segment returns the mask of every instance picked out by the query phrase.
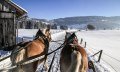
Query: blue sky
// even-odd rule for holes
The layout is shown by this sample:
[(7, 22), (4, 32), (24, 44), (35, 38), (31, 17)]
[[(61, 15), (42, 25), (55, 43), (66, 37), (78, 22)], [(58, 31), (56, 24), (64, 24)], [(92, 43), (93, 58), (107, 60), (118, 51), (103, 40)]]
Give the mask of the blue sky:
[(13, 1), (28, 11), (28, 13), (29, 17), (34, 18), (40, 18), (49, 19), (62, 18), (66, 17), (79, 16), (120, 16), (120, 0), (11, 0)]

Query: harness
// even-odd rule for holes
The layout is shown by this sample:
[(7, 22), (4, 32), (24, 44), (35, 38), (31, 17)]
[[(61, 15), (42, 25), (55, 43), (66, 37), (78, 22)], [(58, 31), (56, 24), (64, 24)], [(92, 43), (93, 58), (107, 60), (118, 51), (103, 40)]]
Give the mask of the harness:
[[(49, 42), (47, 38), (43, 36), (40, 36), (38, 39), (40, 42), (42, 39), (42, 43), (46, 46), (44, 47), (48, 49), (49, 47)], [(38, 38), (34, 39), (36, 40)]]
[[(42, 40), (43, 44), (45, 44), (45, 48), (48, 48), (49, 46), (49, 40), (45, 37), (47, 36), (40, 36), (40, 38), (36, 38), (33, 40), (39, 39), (37, 40)], [(47, 55), (41, 55), (45, 57), (45, 59), (44, 64), (46, 61), (47, 56), (51, 54), (64, 47), (65, 45), (65, 41), (62, 45), (61, 43), (61, 46), (51, 52), (47, 53), (45, 54)], [(31, 57), (26, 60), (20, 62), (15, 65), (22, 65), (23, 62), (23, 65), (28, 63), (27, 60), (32, 60), (34, 58), (35, 58), (39, 57), (40, 53), (39, 55), (34, 55), (36, 56)], [(31, 45), (31, 42), (26, 45), (24, 46), (26, 47), (20, 48), (21, 49), (12, 54), (15, 54), (23, 49), (27, 49), (26, 48), (30, 43)], [(67, 39), (68, 42), (70, 38), (71, 39), (75, 37), (75, 34), (73, 34), (70, 36), (71, 37)], [(37, 61), (38, 60), (42, 58), (39, 58), (39, 59), (36, 60), (36, 59), (32, 61)], [(7, 58), (11, 56), (11, 55), (7, 57), (5, 57)], [(71, 41), (70, 40), (70, 42), (71, 42)], [(48, 52), (48, 51), (47, 50), (47, 52)], [(41, 57), (41, 56), (40, 55), (40, 57)], [(3, 60), (3, 59), (2, 58), (2, 60)], [(4, 59), (5, 59), (5, 58), (4, 58)]]
[(42, 33), (40, 29), (39, 30), (38, 32), (37, 32), (34, 40), (37, 40), (35, 39), (41, 40), (39, 39), (43, 40), (43, 44), (44, 44), (46, 49), (47, 48), (49, 47), (49, 42), (46, 36)]

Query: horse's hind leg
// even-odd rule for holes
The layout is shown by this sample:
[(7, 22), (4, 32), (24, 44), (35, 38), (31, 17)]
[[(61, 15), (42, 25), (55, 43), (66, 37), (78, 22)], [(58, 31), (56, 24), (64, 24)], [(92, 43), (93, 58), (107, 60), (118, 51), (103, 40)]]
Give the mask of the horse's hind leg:
[(47, 57), (44, 58), (44, 62), (43, 69), (47, 72), (48, 72), (48, 66), (47, 61)]
[(34, 72), (37, 70), (37, 66), (39, 65), (39, 61), (35, 61), (33, 64), (33, 66)]
[[(38, 66), (40, 65), (38, 64), (41, 64), (44, 60), (45, 62), (45, 58), (43, 58), (39, 60), (34, 62), (33, 64), (33, 68), (35, 72), (36, 71)], [(45, 71), (49, 70), (48, 69), (48, 66), (46, 62), (44, 63)]]
[(48, 71), (48, 64), (46, 63), (44, 64), (45, 70), (46, 71)]

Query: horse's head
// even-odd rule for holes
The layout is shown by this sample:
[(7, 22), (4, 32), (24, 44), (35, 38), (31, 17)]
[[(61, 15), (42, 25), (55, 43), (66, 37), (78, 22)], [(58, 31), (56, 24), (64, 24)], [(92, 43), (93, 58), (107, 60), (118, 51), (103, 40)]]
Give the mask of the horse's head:
[(65, 47), (66, 51), (70, 53), (74, 51), (75, 50), (77, 50), (78, 40), (76, 35), (75, 32), (66, 32), (65, 39)]
[(50, 28), (47, 28), (43, 30), (44, 35), (45, 35), (49, 42), (52, 40), (51, 35)]
[(78, 43), (78, 41), (77, 37), (74, 32), (66, 32), (65, 39), (66, 43), (74, 43), (74, 44)]
[(71, 32), (66, 32), (65, 39), (66, 40), (72, 35)]
[(42, 31), (42, 30), (39, 29), (36, 34), (35, 36), (35, 40), (36, 39), (42, 36), (45, 36)]
[(43, 37), (48, 39), (49, 42), (52, 40), (50, 30), (51, 29), (47, 28), (42, 30), (39, 29), (37, 33), (36, 34), (35, 39), (40, 38), (38, 37)]

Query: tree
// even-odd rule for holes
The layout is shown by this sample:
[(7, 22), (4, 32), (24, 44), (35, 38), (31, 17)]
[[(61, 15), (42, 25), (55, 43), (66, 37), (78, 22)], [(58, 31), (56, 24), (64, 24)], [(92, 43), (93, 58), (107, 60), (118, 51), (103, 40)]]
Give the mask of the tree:
[(96, 29), (95, 28), (93, 25), (89, 24), (87, 25), (87, 29), (92, 30)]
[(62, 26), (61, 24), (60, 29), (67, 30), (69, 28), (67, 26), (63, 25)]

